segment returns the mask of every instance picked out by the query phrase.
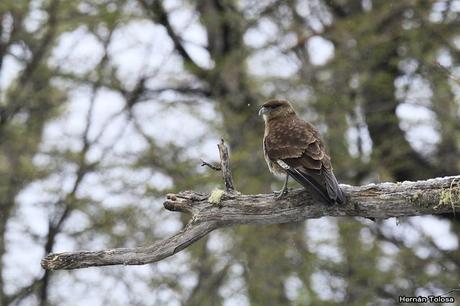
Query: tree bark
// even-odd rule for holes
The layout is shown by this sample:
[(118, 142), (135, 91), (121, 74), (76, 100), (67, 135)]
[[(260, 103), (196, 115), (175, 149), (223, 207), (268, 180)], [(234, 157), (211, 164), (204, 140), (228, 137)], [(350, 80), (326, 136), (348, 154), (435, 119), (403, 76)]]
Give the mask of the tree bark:
[(68, 269), (74, 269), (97, 266), (118, 265), (140, 265), (156, 262), (173, 255), (184, 249), (217, 228), (242, 224), (278, 224), (292, 222), (297, 222), (307, 219), (329, 216), (338, 217), (342, 216), (374, 218), (384, 219), (394, 217), (455, 213), (455, 208), (460, 207), (460, 188), (458, 184), (460, 176), (454, 176), (414, 182), (372, 184), (359, 187), (355, 186), (341, 185), (347, 197), (347, 206), (326, 205), (314, 196), (302, 189), (292, 191), (283, 199), (277, 201), (273, 194), (242, 195), (234, 193), (225, 193), (218, 204), (211, 204), (208, 200), (211, 195), (190, 191), (185, 191), (178, 194), (169, 194), (164, 204), (165, 208), (172, 211), (177, 211), (191, 214), (192, 218), (188, 225), (180, 232), (170, 238), (159, 241), (147, 247), (110, 249), (99, 251), (84, 251), (50, 254), (42, 260), (42, 267), (49, 270)]

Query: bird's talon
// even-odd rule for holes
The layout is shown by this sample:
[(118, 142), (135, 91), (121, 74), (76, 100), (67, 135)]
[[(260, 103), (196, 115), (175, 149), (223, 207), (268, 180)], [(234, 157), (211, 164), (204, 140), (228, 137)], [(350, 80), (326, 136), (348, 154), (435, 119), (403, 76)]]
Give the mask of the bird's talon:
[(277, 191), (273, 191), (273, 192), (275, 195), (276, 199), (281, 199), (285, 197), (288, 193), (288, 192), (287, 188), (286, 190)]

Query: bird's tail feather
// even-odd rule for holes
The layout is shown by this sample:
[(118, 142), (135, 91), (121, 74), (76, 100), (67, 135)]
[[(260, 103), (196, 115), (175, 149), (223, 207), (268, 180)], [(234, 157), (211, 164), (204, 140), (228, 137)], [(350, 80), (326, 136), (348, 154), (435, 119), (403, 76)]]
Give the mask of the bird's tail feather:
[(346, 203), (346, 199), (344, 194), (340, 187), (336, 178), (332, 171), (333, 170), (327, 170), (325, 169), (321, 171), (321, 173), (324, 178), (327, 190), (328, 193), (330, 197), (340, 204), (344, 204)]
[(330, 204), (334, 204), (334, 203), (330, 198), (326, 189), (317, 182), (310, 176), (296, 169), (290, 168), (287, 169), (285, 169), (290, 176), (292, 177), (300, 184), (304, 187), (308, 189), (312, 188), (313, 189), (326, 201), (326, 203)]

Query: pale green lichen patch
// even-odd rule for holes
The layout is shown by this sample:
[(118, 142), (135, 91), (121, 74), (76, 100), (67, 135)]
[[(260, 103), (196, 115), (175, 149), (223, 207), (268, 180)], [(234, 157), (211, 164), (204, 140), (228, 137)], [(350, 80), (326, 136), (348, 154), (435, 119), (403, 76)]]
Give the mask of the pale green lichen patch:
[(410, 202), (413, 206), (423, 208), (428, 208), (438, 201), (437, 195), (433, 195), (429, 193), (424, 193), (421, 191), (416, 191), (409, 199)]
[(422, 193), (420, 191), (416, 191), (418, 192), (415, 192), (413, 196), (412, 196), (410, 200), (413, 205), (420, 205), (421, 203), (422, 197)]
[(441, 206), (447, 205), (452, 207), (452, 209), (455, 215), (455, 209), (456, 207), (460, 207), (460, 184), (457, 180), (453, 180), (449, 188), (445, 189), (443, 189), (440, 193), (438, 205), (436, 205), (435, 209)]
[(223, 196), (225, 193), (225, 191), (220, 189), (214, 189), (208, 199), (208, 202), (211, 204), (216, 205), (220, 204), (221, 201)]

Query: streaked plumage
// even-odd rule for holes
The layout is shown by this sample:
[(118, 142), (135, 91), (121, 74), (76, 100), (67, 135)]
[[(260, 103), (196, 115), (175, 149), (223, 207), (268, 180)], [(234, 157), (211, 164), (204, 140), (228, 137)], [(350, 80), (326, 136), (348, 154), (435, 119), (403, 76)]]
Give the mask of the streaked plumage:
[(285, 100), (271, 100), (263, 104), (259, 114), (264, 114), (265, 126), (265, 130), (263, 144), (265, 158), (270, 171), (276, 174), (284, 174), (286, 173), (306, 188), (315, 190), (324, 200), (330, 203), (345, 203), (346, 199), (333, 173), (330, 158), (326, 151), (317, 129), (309, 123), (299, 118), (289, 102)]

